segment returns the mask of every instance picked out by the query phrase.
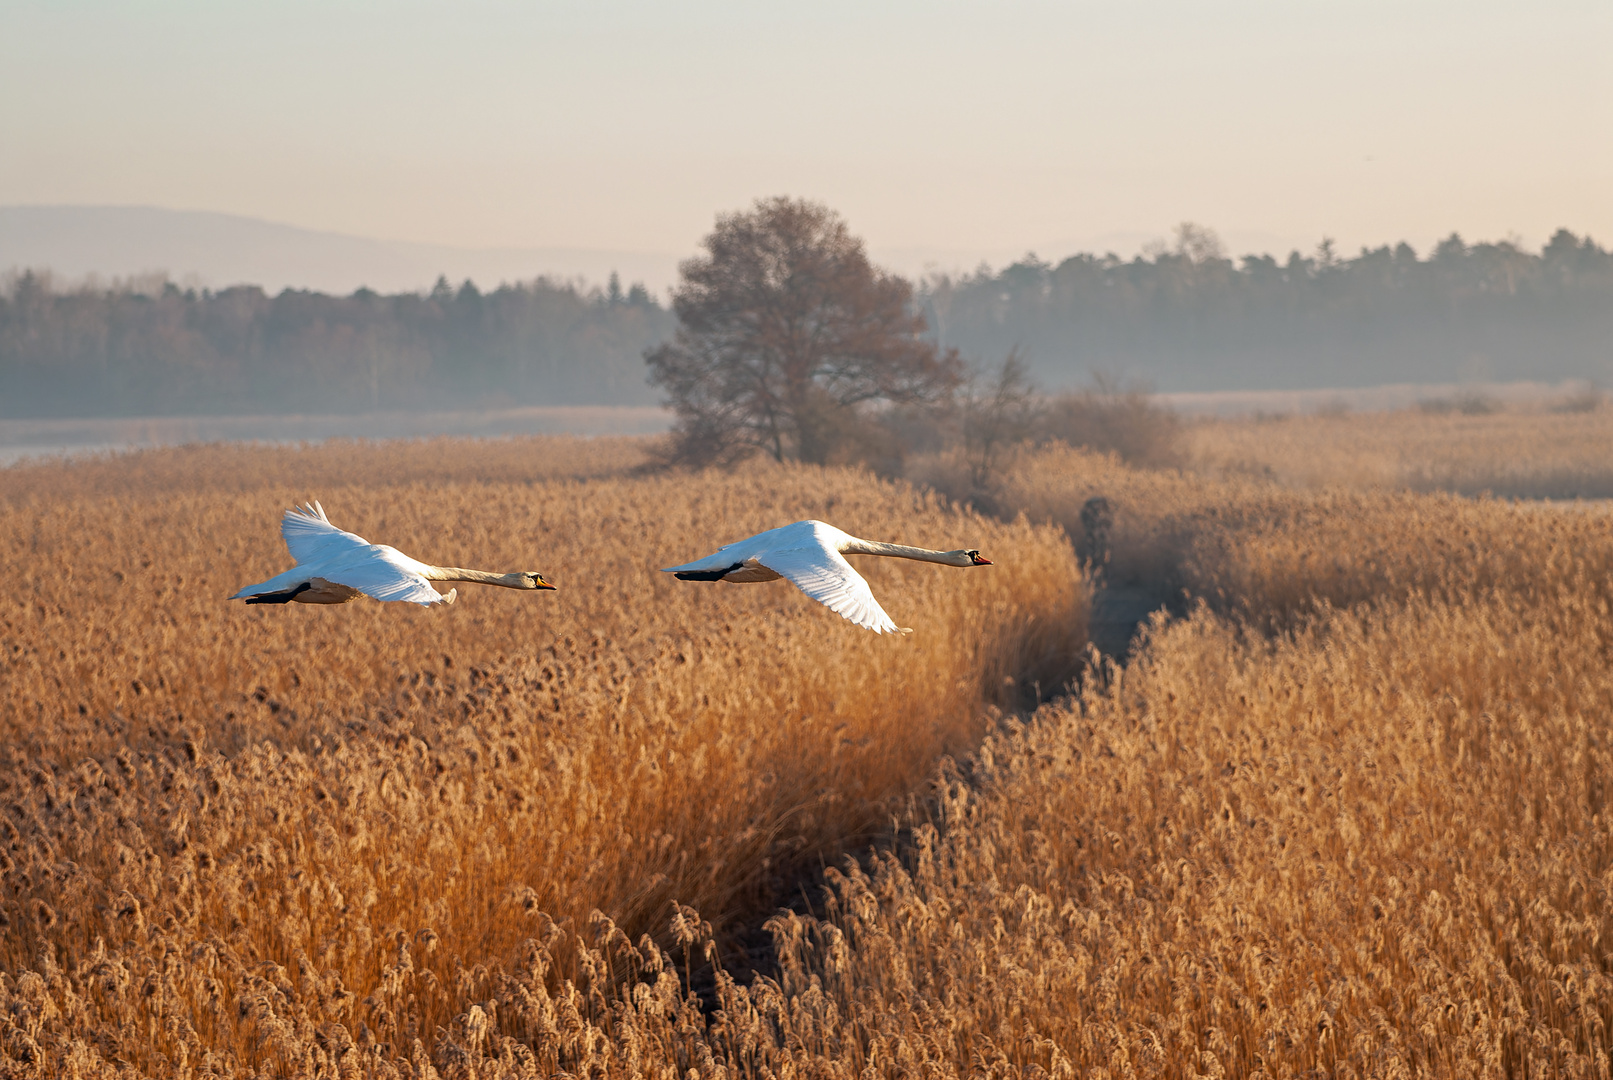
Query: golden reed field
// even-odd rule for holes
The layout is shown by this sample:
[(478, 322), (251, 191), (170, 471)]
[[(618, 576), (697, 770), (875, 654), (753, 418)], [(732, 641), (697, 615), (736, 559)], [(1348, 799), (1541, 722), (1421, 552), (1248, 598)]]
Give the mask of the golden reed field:
[[(1595, 399), (1581, 398), (1577, 408), (1518, 407), (1490, 412), (1400, 410), (1356, 415), (1328, 414), (1201, 422), (1188, 428), (1188, 454), (1201, 474), (1266, 478), (1290, 487), (1370, 487), (1528, 498), (1613, 498), (1613, 409), (1591, 407)], [(1480, 409), (1493, 407), (1480, 397), (1474, 399)]]
[[(1296, 485), (1195, 452), (1196, 469), (1150, 472), (1066, 448), (1021, 452), (1000, 469), (993, 501), (1023, 515), (987, 521), (945, 499), (964, 467), (946, 457), (910, 463), (917, 488), (848, 470), (758, 467), (739, 476), (647, 472), (635, 441), (523, 440), (178, 450), (0, 471), (0, 672), (6, 686), (0, 792), (0, 1072), (8, 1076), (1142, 1076), (1149, 1077), (1606, 1076), (1613, 1007), (1613, 846), (1604, 806), (1613, 772), (1609, 518), (1379, 483)], [(338, 525), (432, 561), (544, 572), (559, 593), (465, 588), (454, 608), (246, 606), (222, 598), (287, 564), (276, 530), (281, 508), (317, 496)], [(997, 564), (981, 571), (858, 559), (906, 639), (861, 632), (784, 585), (685, 584), (655, 571), (758, 529), (811, 515), (873, 539), (981, 550)], [(1157, 615), (1124, 668), (1084, 647), (1094, 585), (1153, 591), (1177, 616)], [(1114, 510), (1112, 557), (1095, 573), (1075, 559), (1082, 505), (1097, 495)], [(1539, 476), (1579, 451), (1546, 447)]]

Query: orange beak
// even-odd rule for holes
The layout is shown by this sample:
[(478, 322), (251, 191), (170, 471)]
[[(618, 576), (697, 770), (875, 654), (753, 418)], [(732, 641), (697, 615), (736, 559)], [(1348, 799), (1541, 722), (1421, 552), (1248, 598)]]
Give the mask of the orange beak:
[(977, 554), (972, 557), (973, 565), (993, 565), (992, 561)]

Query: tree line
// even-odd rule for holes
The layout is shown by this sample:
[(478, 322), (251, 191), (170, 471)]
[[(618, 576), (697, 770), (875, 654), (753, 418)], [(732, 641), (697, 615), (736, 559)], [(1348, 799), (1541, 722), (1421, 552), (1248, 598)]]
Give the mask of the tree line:
[[(1212, 231), (1190, 224), (1132, 260), (1081, 253), (1054, 265), (1030, 256), (1003, 269), (908, 282), (873, 266), (840, 219), (825, 207), (778, 198), (720, 220), (703, 253), (686, 262), (674, 312), (638, 285), (594, 287), (542, 279), (486, 291), (441, 280), (429, 293), (331, 295), (290, 289), (272, 297), (253, 285), (201, 292), (162, 281), (61, 289), (42, 271), (0, 279), (0, 416), (325, 412), (547, 404), (673, 404), (677, 409), (706, 394), (698, 428), (710, 454), (723, 457), (754, 443), (775, 456), (824, 456), (859, 410), (948, 402), (969, 368), (994, 371), (1013, 352), (1021, 381), (1055, 392), (1087, 383), (1096, 372), (1166, 390), (1306, 387), (1518, 379), (1613, 379), (1613, 252), (1562, 229), (1537, 253), (1510, 242), (1468, 244), (1453, 234), (1423, 257), (1403, 242), (1341, 257), (1327, 241), (1310, 255), (1228, 257)], [(744, 290), (760, 288), (787, 267), (794, 276), (792, 305), (760, 312), (775, 322), (747, 322)], [(732, 399), (750, 385), (764, 387), (761, 411), (735, 410)], [(743, 354), (716, 382), (703, 379), (703, 362)], [(842, 291), (850, 307), (821, 306), (829, 286)], [(844, 345), (808, 360), (800, 343)]]
[(938, 343), (972, 357), (1001, 357), (1017, 347), (1037, 380), (1066, 387), (1096, 371), (1147, 381), (1164, 390), (1289, 388), (1419, 382), (1588, 379), (1604, 383), (1613, 377), (1613, 252), (1562, 228), (1537, 254), (1509, 241), (1469, 244), (1453, 233), (1422, 258), (1406, 243), (1363, 250), (1354, 257), (1341, 257), (1327, 240), (1311, 255), (1228, 257), (1212, 230), (1184, 223), (1170, 246), (1161, 243), (1133, 259), (1079, 253), (1054, 266), (1030, 256), (999, 271), (930, 278), (918, 291), (923, 310)]
[(442, 278), (430, 292), (381, 295), (363, 288), (346, 297), (290, 289), (273, 296), (252, 285), (214, 291), (187, 289), (159, 280), (104, 287), (57, 288), (46, 272), (16, 273), (0, 290), (0, 416), (150, 415), (199, 413), (352, 412), (379, 410), (569, 404), (655, 404), (656, 396), (645, 384), (642, 352), (670, 335), (674, 319), (640, 284), (624, 291), (614, 276), (604, 289), (540, 278), (482, 293), (470, 280), (455, 288)]

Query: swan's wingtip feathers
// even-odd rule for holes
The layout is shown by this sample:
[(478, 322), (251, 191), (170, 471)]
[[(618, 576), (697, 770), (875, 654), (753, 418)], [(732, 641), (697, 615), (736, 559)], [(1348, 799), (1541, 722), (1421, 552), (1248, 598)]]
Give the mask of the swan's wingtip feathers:
[(306, 503), (295, 505), (284, 512), (286, 517), (306, 518), (318, 521), (328, 525), (330, 521), (318, 500), (310, 500)]
[(445, 605), (452, 605), (457, 600), (457, 588), (451, 588), (448, 593), (443, 595), (441, 603)]

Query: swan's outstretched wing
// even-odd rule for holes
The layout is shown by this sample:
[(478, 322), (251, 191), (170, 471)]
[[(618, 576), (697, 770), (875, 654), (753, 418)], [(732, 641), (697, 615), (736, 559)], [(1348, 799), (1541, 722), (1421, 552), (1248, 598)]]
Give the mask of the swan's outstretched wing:
[(334, 557), (342, 550), (368, 548), (368, 542), (359, 536), (339, 529), (330, 523), (319, 503), (315, 501), (306, 506), (285, 510), (282, 520), (281, 531), (291, 556), (299, 564), (325, 560)]
[(832, 528), (816, 521), (801, 521), (766, 531), (726, 545), (713, 554), (686, 564), (662, 569), (664, 572), (711, 571), (733, 567), (765, 551), (807, 547), (831, 541), (817, 535), (820, 528), (826, 530)]
[(265, 582), (244, 587), (231, 599), (240, 599), (304, 588), (311, 582), (323, 581), (347, 587), (381, 601), (402, 601), (428, 605), (453, 602), (455, 593), (438, 594), (422, 571), (430, 569), (390, 547), (372, 545), (359, 536), (339, 529), (330, 523), (318, 501), (285, 512), (282, 519), (282, 535), (297, 565)]
[(806, 594), (855, 624), (878, 633), (895, 632), (901, 630), (876, 601), (866, 580), (835, 550), (820, 543), (809, 543), (800, 546), (766, 551), (753, 557), (757, 562), (791, 581)]
[(350, 559), (341, 559), (321, 567), (317, 575), (328, 581), (355, 589), (379, 601), (403, 601), (426, 605), (453, 602), (449, 597), (438, 593), (424, 576), (408, 564), (414, 562), (391, 549), (365, 545), (365, 551)]
[(781, 530), (771, 530), (725, 545), (715, 553), (682, 565), (664, 568), (663, 572), (707, 571), (728, 568), (744, 562), (758, 551), (767, 547), (772, 534)]

